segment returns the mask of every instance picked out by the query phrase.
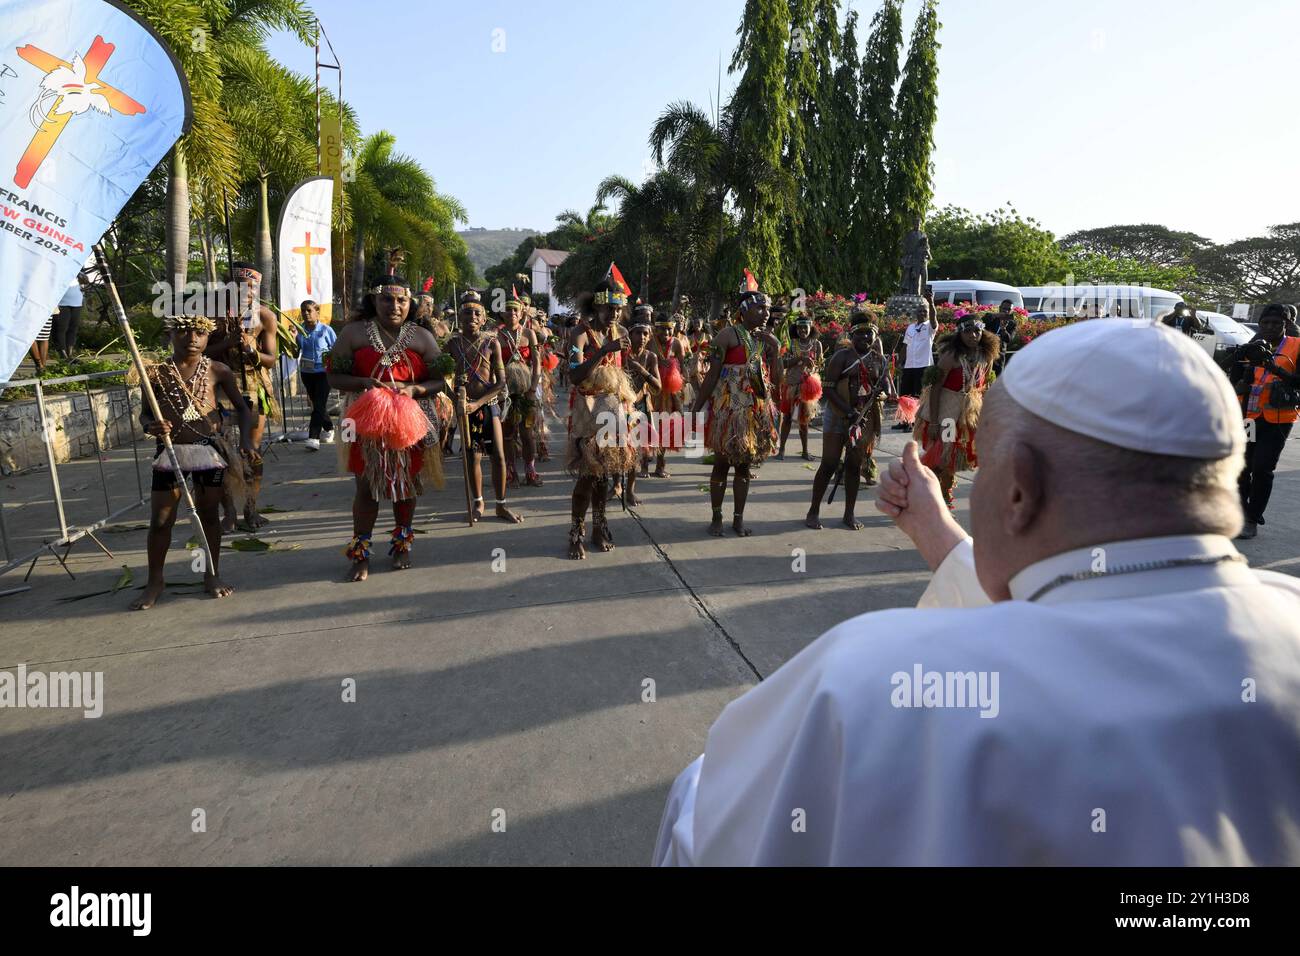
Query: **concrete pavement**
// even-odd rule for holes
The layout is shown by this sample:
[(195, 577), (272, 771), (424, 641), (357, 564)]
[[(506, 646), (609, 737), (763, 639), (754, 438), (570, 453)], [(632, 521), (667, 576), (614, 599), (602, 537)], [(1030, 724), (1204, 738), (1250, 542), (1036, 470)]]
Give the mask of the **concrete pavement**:
[[(279, 509), (259, 538), (275, 545), (266, 553), (224, 552), (222, 574), (236, 596), (212, 602), (191, 587), (176, 588), (150, 613), (124, 609), (145, 578), (144, 530), (103, 534), (113, 559), (83, 541), (69, 558), (71, 581), (51, 557), (39, 561), (28, 592), (0, 599), (0, 670), (103, 671), (105, 704), (98, 720), (65, 709), (0, 709), (0, 864), (644, 864), (648, 861), (667, 789), (676, 773), (698, 754), (720, 709), (834, 624), (864, 611), (914, 603), (925, 585), (925, 568), (908, 541), (875, 511), (867, 488), (859, 505), (860, 533), (837, 527), (839, 505), (823, 509), (824, 531), (803, 528), (813, 468), (796, 457), (764, 465), (755, 479), (746, 516), (754, 537), (707, 537), (707, 466), (670, 457), (673, 478), (638, 482), (644, 505), (631, 513), (609, 512), (618, 549), (577, 563), (565, 559), (570, 482), (555, 461), (543, 469), (546, 487), (510, 493), (526, 523), (465, 525), (458, 461), (448, 461), (448, 488), (421, 499), (413, 570), (384, 570), (385, 516), (377, 527), (375, 572), (365, 584), (340, 584), (350, 526), (350, 479), (336, 475), (333, 454), (280, 444), (268, 458), (264, 503)], [(1241, 547), (1253, 564), (1300, 574), (1300, 446), (1291, 441), (1284, 455), (1266, 528)], [(12, 549), (21, 551), (49, 522), (48, 475), (33, 473), (0, 481)], [(88, 516), (103, 502), (94, 461), (61, 467), (69, 512)], [(136, 481), (130, 453), (114, 452), (106, 465), (114, 505), (131, 497)], [(177, 525), (168, 580), (195, 582)], [(70, 600), (114, 587), (125, 564), (135, 575), (129, 590)], [(879, 461), (900, 451), (904, 437), (887, 431)], [(20, 583), (21, 571), (0, 577), (0, 591)], [(145, 521), (143, 509), (119, 520), (128, 527)], [(206, 832), (194, 832), (195, 810), (204, 811)], [(343, 701), (347, 680), (355, 681), (355, 702)]]

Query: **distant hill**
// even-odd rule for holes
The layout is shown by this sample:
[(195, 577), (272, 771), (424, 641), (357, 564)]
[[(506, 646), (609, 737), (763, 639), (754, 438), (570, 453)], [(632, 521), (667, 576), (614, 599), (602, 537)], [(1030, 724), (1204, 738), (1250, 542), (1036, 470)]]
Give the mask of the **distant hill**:
[(481, 275), (489, 267), (497, 264), (514, 252), (520, 243), (529, 236), (545, 234), (539, 230), (517, 228), (492, 230), (471, 228), (459, 231), (468, 248), (470, 259)]

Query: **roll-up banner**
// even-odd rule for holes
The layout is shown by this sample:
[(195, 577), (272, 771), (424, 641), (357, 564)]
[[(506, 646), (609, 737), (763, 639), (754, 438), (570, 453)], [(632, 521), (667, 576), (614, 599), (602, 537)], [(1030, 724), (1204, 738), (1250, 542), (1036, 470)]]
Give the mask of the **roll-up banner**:
[(334, 181), (329, 175), (305, 179), (292, 189), (282, 208), (277, 229), (277, 241), (279, 268), (279, 308), (297, 322), (301, 303), (310, 300), (319, 303), (321, 320), (326, 323), (331, 322), (333, 306), (331, 232)]

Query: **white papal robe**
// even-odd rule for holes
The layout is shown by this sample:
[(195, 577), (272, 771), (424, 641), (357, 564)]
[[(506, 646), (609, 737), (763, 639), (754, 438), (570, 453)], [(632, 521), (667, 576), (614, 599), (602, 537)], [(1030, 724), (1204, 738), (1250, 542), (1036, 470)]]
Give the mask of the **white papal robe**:
[[(1300, 864), (1300, 579), (1236, 563), (1145, 571), (1070, 582), (1028, 601), (1043, 585), (1062, 575), (1098, 568), (1092, 548), (1062, 554), (1023, 569), (1010, 583), (1013, 600), (990, 604), (977, 582), (969, 539), (948, 554), (916, 608), (870, 612), (835, 627), (726, 709), (710, 730), (704, 754), (682, 772), (671, 789), (653, 858), (659, 865), (1173, 865)], [(1103, 549), (1106, 567), (1237, 552), (1229, 539), (1217, 536), (1179, 536), (1110, 543)], [(977, 686), (982, 673), (986, 698), (964, 707), (959, 689)]]

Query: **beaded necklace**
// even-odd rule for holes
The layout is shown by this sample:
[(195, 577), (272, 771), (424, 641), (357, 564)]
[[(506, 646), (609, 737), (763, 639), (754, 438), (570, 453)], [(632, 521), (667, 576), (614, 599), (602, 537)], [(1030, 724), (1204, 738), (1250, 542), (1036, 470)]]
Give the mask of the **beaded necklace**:
[(380, 356), (380, 364), (387, 369), (400, 362), (408, 361), (406, 353), (418, 327), (415, 323), (403, 322), (392, 345), (385, 344), (384, 335), (377, 322), (369, 321), (367, 325), (367, 332), (370, 344)]
[(511, 356), (509, 360), (510, 363), (518, 362), (522, 363), (523, 359), (520, 353), (519, 338), (523, 329), (517, 330), (512, 330), (504, 326), (499, 331), (506, 339), (510, 347)]
[(963, 376), (962, 392), (967, 393), (978, 386), (979, 381), (984, 376), (980, 375), (983, 364), (979, 358), (971, 359), (964, 355), (959, 360)]
[[(183, 427), (201, 437), (205, 437), (192, 423), (204, 420), (211, 411), (206, 397), (209, 391), (209, 376), (212, 361), (205, 355), (200, 358), (188, 383), (174, 358), (156, 367), (156, 373), (151, 377), (173, 411), (178, 415)], [(158, 374), (165, 370), (167, 374)]]

